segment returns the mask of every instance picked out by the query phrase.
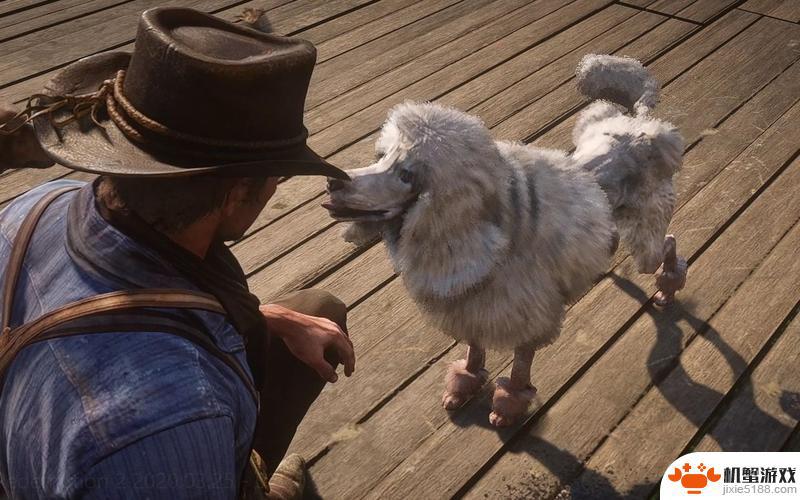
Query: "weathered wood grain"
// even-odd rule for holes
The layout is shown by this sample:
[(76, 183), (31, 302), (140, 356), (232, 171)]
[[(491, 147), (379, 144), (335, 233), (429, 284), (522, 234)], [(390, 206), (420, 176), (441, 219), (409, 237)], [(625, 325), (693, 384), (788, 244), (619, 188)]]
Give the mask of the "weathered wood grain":
[(792, 22), (800, 22), (800, 2), (792, 0), (749, 0), (739, 7), (744, 10), (786, 20)]
[[(786, 75), (785, 79), (775, 82), (774, 87), (770, 92), (766, 92), (759, 101), (755, 101), (752, 108), (742, 108), (742, 113), (738, 120), (734, 121), (730, 131), (726, 131), (725, 137), (729, 138), (738, 137), (742, 138), (742, 143), (738, 146), (738, 150), (733, 148), (733, 157), (754, 139), (755, 129), (750, 129), (746, 120), (740, 117), (746, 117), (750, 112), (760, 114), (768, 109), (775, 98), (781, 96), (785, 97), (776, 115), (774, 112), (772, 116), (766, 117), (766, 121), (755, 125), (755, 127), (766, 124), (772, 123), (790, 104), (796, 101), (795, 97), (787, 98), (785, 91), (790, 90), (792, 85), (797, 85), (794, 75)], [(312, 470), (312, 472), (319, 470), (321, 474), (333, 474), (335, 471), (326, 469), (332, 467), (337, 463), (341, 463), (339, 453), (345, 453), (347, 457), (358, 455), (360, 447), (364, 446), (369, 447), (369, 445), (361, 441), (359, 437), (346, 444), (341, 444), (327, 454)], [(399, 458), (405, 456), (405, 452), (401, 450), (396, 453), (387, 453), (380, 456), (370, 454), (371, 460), (377, 463), (382, 463), (390, 468), (398, 462)], [(420, 425), (417, 429), (414, 434), (403, 434), (409, 439), (416, 443), (419, 440), (424, 440), (425, 436), (432, 434), (435, 429), (432, 430), (430, 426), (424, 426)], [(681, 247), (685, 249), (687, 244), (691, 248), (699, 248), (703, 243), (702, 239), (694, 240), (690, 238), (688, 242), (682, 242)], [(684, 222), (679, 224), (678, 229), (678, 234), (682, 234), (681, 227), (687, 230), (692, 229), (691, 222), (684, 219)], [(619, 317), (616, 324), (622, 325), (632, 312), (627, 312)], [(706, 154), (716, 150), (718, 146), (710, 142), (705, 150)], [(478, 418), (485, 418), (486, 407), (479, 410), (477, 415), (473, 414), (472, 416)], [(698, 189), (714, 175), (711, 172), (705, 180), (697, 179), (698, 185)], [(549, 366), (563, 366), (566, 360), (559, 358)], [(709, 237), (714, 234), (714, 228), (705, 228), (704, 237)], [(737, 199), (741, 202), (749, 195), (749, 191), (745, 190)], [(797, 116), (791, 116), (782, 123), (784, 127), (791, 123)], [(703, 208), (692, 212), (696, 214), (694, 217), (699, 217), (707, 209)], [(392, 418), (381, 412), (377, 415), (371, 418)], [(735, 213), (735, 207), (728, 207), (727, 214)], [(588, 301), (596, 300), (597, 295), (589, 295)], [(438, 401), (432, 401), (428, 403), (438, 408)], [(777, 144), (771, 141), (765, 148), (770, 148)], [(586, 326), (587, 333), (580, 333), (581, 336), (589, 335), (588, 329), (591, 327)], [(703, 152), (698, 148), (698, 157), (703, 157)], [(566, 351), (564, 356), (573, 356), (574, 354)], [(613, 300), (607, 303), (609, 308), (612, 308)], [(422, 404), (421, 399), (419, 404), (415, 407), (415, 412)], [(772, 137), (777, 137), (781, 135), (780, 133), (773, 133)], [(412, 390), (413, 384), (404, 390), (407, 391)], [(442, 473), (446, 476), (450, 475), (452, 471)], [(571, 316), (568, 315), (567, 325), (569, 325)], [(383, 428), (379, 421), (376, 428)], [(725, 161), (718, 168), (728, 162), (721, 158), (720, 161)], [(589, 314), (585, 312), (589, 309), (584, 309), (584, 314)], [(566, 333), (570, 327), (565, 327)], [(403, 447), (402, 442), (397, 445)], [(620, 301), (619, 296), (615, 300)], [(402, 487), (399, 491), (405, 491)], [(787, 140), (791, 142), (791, 137)], [(412, 409), (408, 409), (407, 413)], [(474, 423), (473, 419), (470, 423)], [(325, 466), (326, 463), (330, 465)]]
[(60, 23), (68, 21), (86, 14), (113, 7), (130, 0), (63, 0), (53, 4), (44, 4), (11, 15), (0, 17), (0, 42), (5, 40)]
[[(679, 127), (688, 145), (696, 140), (706, 129), (698, 124), (688, 125), (684, 122), (693, 110), (700, 109), (710, 118), (722, 119), (732, 109), (744, 102), (760, 88), (799, 58), (800, 52), (783, 41), (777, 42), (764, 51), (749, 55), (750, 48), (746, 38), (736, 38), (739, 43), (726, 45), (703, 60), (690, 70), (673, 80), (664, 78), (671, 83), (662, 90), (660, 102), (656, 109), (656, 114)], [(572, 129), (577, 116), (573, 115), (537, 139), (536, 143), (553, 147), (569, 147)], [(762, 44), (774, 39), (769, 34), (783, 23), (786, 29), (780, 36), (794, 36), (799, 32), (795, 26), (777, 21), (766, 19), (755, 23), (742, 32), (742, 37), (752, 32)], [(713, 76), (705, 76), (704, 72), (720, 67), (728, 57), (741, 58), (742, 65)], [(774, 65), (761, 69), (764, 59), (775, 55)], [(651, 69), (657, 78), (664, 68), (654, 64)], [(686, 102), (692, 103), (691, 108), (687, 109)], [(701, 80), (704, 85), (697, 85)], [(716, 123), (712, 120), (706, 123)]]
[[(360, 15), (347, 16), (348, 23), (326, 23), (320, 26), (335, 27), (339, 30), (349, 28), (340, 35), (317, 44), (319, 55), (317, 63), (321, 63), (331, 58), (383, 36), (425, 17), (457, 3), (462, 0), (430, 0), (422, 2), (418, 2), (385, 16), (366, 22), (365, 16), (368, 8), (361, 9), (355, 13)], [(313, 29), (303, 32), (303, 37), (313, 41), (316, 33)], [(381, 1), (369, 7), (383, 6), (386, 2)], [(360, 25), (355, 23), (360, 21)], [(410, 3), (406, 0), (406, 4)]]
[[(472, 0), (453, 5), (393, 32), (386, 36), (363, 45), (339, 56), (319, 64), (312, 75), (311, 86), (318, 89), (307, 98), (307, 110), (312, 108), (382, 74), (414, 59), (418, 56), (472, 31), (496, 18), (524, 5), (524, 0), (493, 1), (487, 0)], [(560, 0), (564, 3), (570, 0)]]
[[(70, 22), (56, 25), (0, 44), (0, 85), (5, 86), (28, 77), (34, 74), (44, 72), (87, 55), (126, 44), (134, 38), (141, 13), (147, 9), (158, 6), (183, 6), (211, 12), (223, 9), (234, 3), (234, 0), (190, 0), (180, 1), (137, 0), (119, 5), (115, 8), (101, 11), (81, 17)], [(273, 4), (284, 3), (288, 0), (271, 0)]]
[[(642, 397), (585, 464), (586, 469), (571, 487), (572, 493), (583, 498), (601, 496), (603, 491), (631, 492), (639, 483), (657, 484), (669, 464), (681, 455), (682, 451), (774, 333), (797, 303), (796, 287), (800, 280), (800, 261), (795, 254), (800, 242), (800, 226), (796, 225), (753, 271), (751, 260), (739, 258), (738, 248), (756, 248), (758, 243), (745, 239), (738, 241), (728, 240), (727, 252), (732, 257), (720, 259), (716, 273), (752, 272), (720, 310), (704, 324), (693, 311), (683, 310), (674, 320), (692, 322), (697, 335), (674, 361), (675, 367)], [(652, 363), (666, 363), (661, 353), (673, 351), (681, 339), (673, 334), (672, 324), (659, 324), (656, 344), (646, 360), (653, 376)], [(789, 205), (788, 219), (800, 220), (800, 202)], [(785, 436), (795, 427), (772, 422), (772, 427), (783, 427)], [(783, 183), (800, 180), (800, 174), (793, 178), (779, 179)], [(782, 217), (775, 231), (785, 230)], [(755, 228), (752, 237), (764, 237)], [(747, 221), (756, 226), (760, 218)], [(775, 237), (771, 233), (766, 240), (773, 242)], [(697, 294), (697, 301), (704, 300), (703, 295)], [(761, 427), (754, 427), (751, 431), (760, 432)], [(626, 385), (630, 385), (631, 378), (626, 376)], [(733, 447), (725, 451), (739, 451)]]
[[(721, 415), (692, 451), (779, 451), (800, 419), (800, 380), (797, 376), (796, 360), (800, 358), (800, 315), (796, 315), (747, 379), (734, 392), (729, 404), (718, 410)], [(789, 292), (787, 296), (797, 299), (796, 289)], [(776, 274), (783, 274), (787, 270), (779, 269)], [(775, 291), (769, 290), (769, 296), (774, 295)], [(788, 250), (796, 253), (796, 247)]]
[[(381, 1), (367, 5), (342, 17), (346, 17), (346, 20), (341, 19), (334, 23), (330, 22), (320, 24), (304, 31), (303, 38), (318, 44), (343, 34), (353, 29), (371, 22), (377, 19), (388, 19), (391, 14), (409, 7), (424, 0), (381, 0)], [(414, 20), (412, 15), (410, 23)]]
[[(688, 69), (693, 70), (712, 57), (719, 63), (722, 59), (716, 54), (723, 49), (716, 50), (724, 44), (724, 53), (740, 54), (748, 49), (746, 39), (744, 43), (737, 36), (743, 30), (754, 29), (760, 40), (769, 39), (767, 26), (749, 26), (757, 24), (755, 15), (738, 11), (734, 11), (691, 38), (669, 53), (670, 57), (660, 59), (648, 66), (664, 87)], [(552, 124), (558, 123), (566, 116), (571, 116), (585, 101), (574, 86), (564, 85), (548, 95), (548, 99), (539, 100), (524, 108), (512, 116), (496, 129), (496, 133), (499, 138), (518, 140), (538, 134), (542, 127), (542, 121), (548, 127)], [(550, 147), (562, 147), (566, 145), (541, 140), (536, 142)], [(550, 134), (563, 134), (563, 130), (571, 130), (571, 124), (562, 124), (560, 130)], [(738, 40), (736, 46), (730, 48), (726, 43), (732, 38)], [(703, 74), (695, 70), (692, 75), (695, 80), (703, 78)], [(698, 93), (705, 93), (709, 87), (695, 88)], [(783, 53), (789, 55), (793, 50), (784, 47)], [(658, 108), (658, 113), (662, 113), (662, 103)], [(535, 128), (532, 123), (540, 124)], [(704, 67), (711, 66), (707, 62)]]
[[(402, 96), (393, 94), (413, 84), (422, 85), (421, 81), (437, 80), (440, 73), (459, 73), (449, 65), (459, 65), (461, 59), (469, 57), (480, 50), (489, 50), (492, 46), (516, 35), (517, 46), (521, 37), (513, 31), (524, 29), (531, 30), (530, 25), (540, 20), (538, 26), (546, 24), (545, 20), (561, 18), (560, 25), (571, 22), (596, 4), (590, 4), (585, 1), (560, 9), (564, 2), (549, 0), (537, 2), (534, 6), (524, 6), (505, 15), (498, 17), (479, 30), (472, 31), (433, 50), (422, 54), (417, 58), (325, 103), (307, 112), (306, 125), (314, 132), (319, 132), (386, 98), (390, 98), (392, 103), (379, 105), (380, 111), (383, 115), (391, 104), (402, 101)], [(522, 43), (534, 44), (542, 39), (542, 35), (534, 32)], [(507, 50), (484, 62), (488, 67), (501, 61)], [(431, 99), (450, 89), (442, 88), (427, 98)], [(364, 136), (370, 130), (362, 126), (358, 131)], [(373, 130), (378, 126), (371, 122)]]
[[(691, 265), (689, 281), (677, 307), (656, 314), (651, 307), (624, 334), (547, 412), (522, 439), (516, 441), (476, 484), (469, 496), (475, 498), (485, 493), (494, 494), (504, 488), (501, 476), (514, 484), (529, 484), (533, 481), (549, 491), (556, 491), (581, 473), (581, 463), (627, 413), (648, 385), (651, 377), (659, 377), (681, 351), (683, 343), (656, 344), (657, 339), (688, 339), (726, 300), (772, 247), (797, 220), (800, 200), (792, 191), (791, 184), (800, 173), (800, 161), (780, 176), (737, 217), (737, 210), (795, 154), (797, 137), (784, 138), (800, 115), (800, 106), (796, 106), (769, 130), (763, 141), (756, 142), (677, 212), (671, 227), (679, 237), (679, 252), (697, 259)], [(644, 284), (639, 276), (630, 277), (615, 272), (619, 295), (614, 312), (635, 297), (637, 302), (647, 300), (653, 287)], [(622, 324), (608, 325), (605, 309), (593, 309), (595, 325), (584, 327), (594, 330), (592, 335), (609, 335), (608, 326), (619, 328)], [(736, 218), (706, 251), (702, 248), (732, 217)], [(766, 225), (758, 223), (778, 209), (782, 212)], [(682, 321), (687, 310), (697, 321)], [(607, 380), (624, 380), (624, 384), (608, 384)], [(547, 426), (550, 421), (559, 421), (559, 427)], [(526, 450), (523, 455), (514, 454), (513, 450)], [(436, 449), (437, 456), (447, 450)], [(768, 151), (770, 158), (759, 156)], [(610, 372), (612, 362), (618, 363)]]

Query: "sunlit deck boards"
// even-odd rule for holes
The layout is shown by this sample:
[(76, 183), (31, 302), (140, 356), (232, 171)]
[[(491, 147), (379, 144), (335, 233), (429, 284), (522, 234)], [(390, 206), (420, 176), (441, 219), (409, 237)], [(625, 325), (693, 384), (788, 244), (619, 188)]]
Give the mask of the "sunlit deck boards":
[[(248, 235), (232, 247), (249, 275), (252, 289), (265, 301), (298, 287), (317, 286), (332, 290), (351, 305), (351, 332), (359, 357), (356, 375), (327, 388), (301, 427), (293, 448), (312, 460), (311, 477), (324, 498), (482, 498), (631, 495), (644, 498), (656, 490), (662, 471), (675, 457), (690, 450), (797, 450), (800, 401), (798, 304), (800, 224), (800, 3), (789, 0), (376, 0), (144, 1), (96, 0), (88, 2), (8, 0), (0, 4), (0, 99), (13, 101), (39, 89), (53, 71), (89, 53), (130, 48), (139, 11), (158, 4), (194, 6), (230, 19), (246, 7), (265, 7), (277, 32), (293, 33), (318, 43), (319, 59), (306, 108), (312, 147), (346, 168), (370, 162), (374, 135), (390, 106), (406, 99), (434, 99), (479, 114), (498, 137), (568, 149), (574, 114), (585, 104), (571, 82), (575, 64), (587, 51), (631, 55), (645, 61), (665, 87), (657, 114), (679, 125), (686, 139), (685, 167), (677, 179), (679, 205), (671, 227), (690, 263), (689, 282), (675, 306), (665, 312), (652, 307), (653, 278), (638, 275), (624, 252), (617, 254), (612, 271), (568, 311), (561, 339), (536, 357), (533, 374), (542, 405), (520, 426), (499, 432), (488, 426), (489, 391), (450, 416), (439, 407), (441, 382), (447, 364), (461, 355), (461, 348), (424, 324), (378, 245), (359, 250), (341, 240), (338, 228), (321, 208), (323, 179), (295, 178), (286, 182)], [(53, 177), (90, 178), (59, 167), (43, 171), (16, 171), (0, 176), (0, 204)], [(508, 372), (510, 356), (492, 352), (487, 364), (493, 378)]]

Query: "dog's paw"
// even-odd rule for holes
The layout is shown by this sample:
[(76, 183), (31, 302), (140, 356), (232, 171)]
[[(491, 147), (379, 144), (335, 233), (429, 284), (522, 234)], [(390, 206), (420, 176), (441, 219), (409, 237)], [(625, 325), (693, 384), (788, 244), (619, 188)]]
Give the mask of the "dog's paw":
[(451, 364), (445, 377), (445, 389), (442, 400), (443, 407), (448, 410), (454, 410), (464, 405), (471, 397), (475, 395), (486, 382), (488, 377), (488, 373), (485, 369), (481, 369), (478, 373), (472, 373), (466, 369), (467, 361), (463, 359), (455, 361)]
[(527, 411), (536, 394), (536, 388), (529, 384), (526, 388), (521, 390), (512, 388), (509, 379), (505, 377), (497, 378), (492, 404), (492, 412), (490, 413), (489, 420), (492, 425), (496, 427), (507, 427), (516, 423)]
[(688, 267), (686, 260), (682, 257), (676, 257), (675, 269), (666, 271), (662, 268), (657, 274), (656, 279), (656, 283), (658, 290), (654, 298), (654, 302), (660, 306), (665, 306), (673, 302), (676, 292), (685, 287)]

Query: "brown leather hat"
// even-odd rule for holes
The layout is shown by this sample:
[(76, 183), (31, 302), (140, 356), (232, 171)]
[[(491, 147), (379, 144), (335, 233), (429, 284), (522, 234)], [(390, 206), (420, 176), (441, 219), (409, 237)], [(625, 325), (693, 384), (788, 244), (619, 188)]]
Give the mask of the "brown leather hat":
[(37, 136), (46, 152), (57, 162), (74, 169), (115, 176), (173, 176), (201, 174), (278, 176), (317, 175), (346, 178), (346, 174), (317, 155), (306, 144), (308, 133), (303, 124), (304, 103), (316, 56), (315, 47), (307, 41), (268, 34), (187, 8), (155, 8), (142, 13), (133, 53), (115, 52), (96, 55), (75, 62), (57, 74), (33, 102), (37, 110), (48, 110), (34, 119)]

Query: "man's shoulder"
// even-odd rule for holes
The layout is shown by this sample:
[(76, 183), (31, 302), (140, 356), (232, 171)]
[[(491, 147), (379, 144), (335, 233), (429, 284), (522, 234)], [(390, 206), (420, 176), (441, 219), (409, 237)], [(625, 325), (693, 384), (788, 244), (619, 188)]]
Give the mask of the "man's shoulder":
[(7, 238), (11, 238), (16, 232), (24, 217), (39, 200), (48, 193), (60, 188), (73, 186), (79, 188), (85, 185), (85, 182), (68, 179), (60, 179), (42, 184), (20, 195), (10, 202), (0, 213), (0, 229)]
[(233, 423), (254, 420), (255, 410), (247, 406), (246, 395), (238, 393), (226, 374), (201, 350), (185, 339), (157, 332), (128, 332), (86, 335), (62, 338), (31, 345), (22, 351), (6, 374), (4, 389), (0, 396), (0, 437), (6, 450), (19, 450), (22, 454), (16, 460), (14, 451), (4, 458), (20, 477), (48, 477), (64, 484), (86, 472), (94, 463), (144, 438), (186, 423), (208, 418), (229, 417)]

